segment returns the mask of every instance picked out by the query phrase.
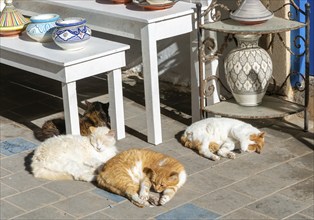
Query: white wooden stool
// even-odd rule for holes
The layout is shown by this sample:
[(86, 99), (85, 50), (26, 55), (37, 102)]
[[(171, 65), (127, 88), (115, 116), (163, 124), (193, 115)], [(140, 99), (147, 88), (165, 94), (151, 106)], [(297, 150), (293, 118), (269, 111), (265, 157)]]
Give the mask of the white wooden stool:
[(109, 113), (111, 117), (111, 128), (116, 130), (116, 137), (118, 140), (125, 137), (125, 130), (123, 100), (122, 85), (121, 67), (125, 66), (125, 50), (129, 49), (129, 45), (114, 42), (93, 37), (89, 41), (84, 49), (75, 51), (64, 51), (52, 42), (43, 44), (32, 40), (24, 33), (20, 36), (10, 37), (1, 37), (0, 42), (1, 51), (0, 56), (0, 62), (21, 69), (52, 79), (62, 82), (62, 91), (63, 97), (64, 113), (66, 124), (66, 130), (67, 134), (80, 134), (78, 107), (76, 88), (76, 81), (108, 71), (108, 82), (109, 100), (110, 104), (109, 109)]

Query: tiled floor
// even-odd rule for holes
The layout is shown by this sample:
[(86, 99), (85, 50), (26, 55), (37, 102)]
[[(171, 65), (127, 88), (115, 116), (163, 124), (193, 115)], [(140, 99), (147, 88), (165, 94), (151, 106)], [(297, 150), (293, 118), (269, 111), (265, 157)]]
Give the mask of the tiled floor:
[[(215, 162), (201, 157), (194, 152), (182, 146), (177, 140), (181, 133), (190, 123), (190, 102), (188, 93), (172, 92), (166, 84), (161, 83), (162, 122), (164, 142), (156, 147), (146, 143), (146, 128), (143, 103), (143, 87), (142, 80), (131, 76), (124, 80), (125, 110), (127, 137), (116, 143), (120, 151), (133, 147), (148, 148), (170, 155), (180, 160), (185, 166), (188, 173), (188, 180), (171, 201), (164, 206), (151, 208), (138, 208), (122, 197), (107, 192), (90, 183), (74, 181), (49, 181), (35, 178), (28, 172), (32, 150), (40, 143), (34, 139), (32, 130), (41, 125), (47, 118), (62, 115), (61, 86), (57, 82), (9, 67), (1, 65), (1, 107), (0, 111), (1, 133), (1, 219), (192, 219), (314, 219), (314, 158), (313, 127), (307, 134), (301, 131), (302, 120), (295, 117), (288, 120), (267, 120), (249, 121), (267, 133), (265, 148), (261, 154), (238, 153), (236, 160), (224, 159)], [(106, 75), (101, 75), (78, 82), (78, 98), (80, 102), (87, 99), (107, 102)]]

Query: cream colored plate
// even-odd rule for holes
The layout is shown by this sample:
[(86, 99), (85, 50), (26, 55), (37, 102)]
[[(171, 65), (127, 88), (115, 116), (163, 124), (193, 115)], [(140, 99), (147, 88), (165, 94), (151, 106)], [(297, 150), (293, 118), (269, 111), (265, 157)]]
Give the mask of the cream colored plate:
[(146, 0), (146, 2), (147, 2), (151, 5), (163, 5), (168, 4), (174, 2), (169, 0), (162, 2), (164, 3), (159, 3), (153, 2), (149, 0)]

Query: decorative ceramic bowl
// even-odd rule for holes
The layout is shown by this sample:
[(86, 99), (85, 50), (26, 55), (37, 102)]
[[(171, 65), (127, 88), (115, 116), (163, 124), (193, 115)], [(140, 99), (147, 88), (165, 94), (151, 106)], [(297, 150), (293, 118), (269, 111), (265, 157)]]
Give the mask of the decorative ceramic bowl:
[(267, 9), (262, 3), (260, 0), (244, 0), (240, 6), (236, 11), (230, 13), (230, 17), (231, 19), (239, 21), (241, 23), (249, 25), (257, 24), (265, 22), (273, 17), (273, 13), (268, 10)]
[(17, 35), (23, 31), (24, 31), (26, 27), (29, 22), (29, 19), (25, 18), (13, 5), (12, 0), (5, 0), (5, 6), (2, 11), (1, 13), (0, 22), (0, 36), (8, 36)]
[(168, 0), (146, 0), (146, 2), (147, 2), (151, 5), (161, 5), (166, 4), (172, 2)]
[(39, 15), (33, 16), (30, 18), (31, 22), (27, 27), (26, 32), (28, 36), (36, 41), (41, 42), (47, 42), (52, 41), (52, 33), (56, 26), (55, 22), (59, 19), (59, 15), (55, 14), (41, 14)]
[(112, 0), (113, 3), (120, 4), (127, 4), (132, 2), (132, 0)]
[(90, 38), (91, 36), (91, 30), (86, 24), (86, 19), (78, 17), (68, 17), (70, 18), (59, 19), (56, 23), (56, 27), (52, 35), (54, 42), (60, 47), (65, 50), (78, 50), (84, 48), (84, 47)]

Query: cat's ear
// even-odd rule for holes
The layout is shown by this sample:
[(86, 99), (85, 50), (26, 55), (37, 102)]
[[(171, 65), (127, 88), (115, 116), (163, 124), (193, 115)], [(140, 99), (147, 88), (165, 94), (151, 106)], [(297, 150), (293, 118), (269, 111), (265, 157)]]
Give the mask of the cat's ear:
[(257, 135), (261, 138), (264, 138), (266, 134), (266, 132), (262, 132)]
[(94, 133), (94, 132), (96, 129), (97, 128), (92, 126), (90, 127), (89, 128), (90, 132), (93, 133)]
[(101, 104), (103, 105), (103, 109), (105, 110), (106, 108), (108, 111), (109, 107), (109, 102)]
[(92, 103), (86, 100), (85, 99), (85, 103), (88, 109), (92, 104)]
[(115, 130), (111, 130), (106, 134), (109, 136), (115, 137), (115, 132), (116, 134)]
[(176, 172), (171, 172), (171, 173), (168, 179), (170, 181), (177, 181), (179, 178), (179, 174)]

